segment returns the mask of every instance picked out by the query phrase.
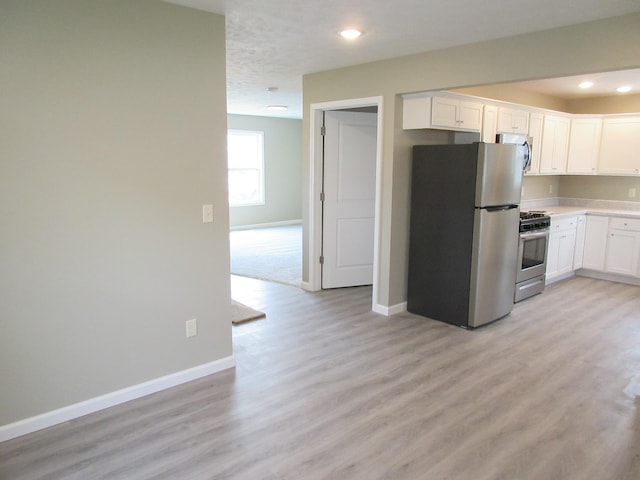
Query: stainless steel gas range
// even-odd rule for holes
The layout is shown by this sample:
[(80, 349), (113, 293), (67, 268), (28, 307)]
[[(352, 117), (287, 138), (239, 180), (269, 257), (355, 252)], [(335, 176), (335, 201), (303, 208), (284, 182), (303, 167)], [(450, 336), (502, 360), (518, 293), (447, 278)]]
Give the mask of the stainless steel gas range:
[(542, 292), (545, 286), (545, 276), (550, 226), (550, 217), (546, 212), (538, 211), (520, 212), (520, 234), (518, 253), (518, 266), (515, 290), (514, 301), (518, 302)]

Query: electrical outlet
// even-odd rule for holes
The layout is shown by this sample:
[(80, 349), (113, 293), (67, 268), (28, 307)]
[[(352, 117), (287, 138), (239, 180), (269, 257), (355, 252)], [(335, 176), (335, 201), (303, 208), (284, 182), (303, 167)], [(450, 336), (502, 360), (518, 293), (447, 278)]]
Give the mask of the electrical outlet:
[(194, 318), (186, 321), (186, 338), (189, 338), (197, 335), (197, 319)]
[(213, 206), (212, 204), (206, 204), (202, 206), (202, 222), (205, 223), (211, 223), (214, 221), (214, 217)]
[(628, 197), (631, 198), (635, 198), (636, 196), (636, 188), (629, 188), (628, 193)]
[(549, 184), (548, 191), (549, 194), (552, 194), (553, 192), (553, 185), (551, 184)]

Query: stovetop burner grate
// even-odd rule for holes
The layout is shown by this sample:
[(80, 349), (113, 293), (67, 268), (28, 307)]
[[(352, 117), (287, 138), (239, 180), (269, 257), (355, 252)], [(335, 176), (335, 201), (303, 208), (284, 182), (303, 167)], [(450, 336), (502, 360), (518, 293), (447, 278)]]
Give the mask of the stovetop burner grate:
[(523, 212), (520, 212), (520, 226), (519, 228), (520, 232), (525, 232), (534, 230), (547, 229), (550, 227), (550, 217), (546, 212), (542, 211), (527, 211)]

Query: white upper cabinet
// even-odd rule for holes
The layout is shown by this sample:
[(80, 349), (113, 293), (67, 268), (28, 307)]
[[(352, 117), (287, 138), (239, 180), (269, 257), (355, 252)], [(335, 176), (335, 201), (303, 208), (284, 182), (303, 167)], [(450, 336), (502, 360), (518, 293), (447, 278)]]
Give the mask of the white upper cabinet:
[(528, 134), (531, 142), (531, 167), (527, 174), (536, 174), (540, 172), (540, 167), (541, 149), (544, 115), (541, 113), (533, 112), (530, 114), (529, 125), (529, 130)]
[(454, 96), (422, 94), (414, 94), (403, 96), (403, 129), (421, 129), (430, 128), (472, 132), (481, 132), (483, 116), (483, 103), (464, 99)]
[(569, 118), (551, 115), (545, 115), (543, 125), (543, 133), (541, 151), (540, 173), (555, 174), (565, 173), (566, 167), (569, 138), (569, 132), (570, 122)]
[(403, 97), (403, 129), (418, 129), (431, 128), (431, 96), (424, 94), (412, 94)]
[(606, 118), (603, 123), (602, 138), (598, 168), (599, 173), (606, 174), (637, 175), (640, 174), (640, 148), (638, 148), (640, 136), (640, 117), (623, 117), (621, 118)]
[(483, 115), (483, 121), (481, 137), (481, 141), (487, 143), (495, 143), (496, 139), (497, 127), (497, 107), (494, 105), (485, 105)]
[(482, 127), (483, 113), (483, 104), (479, 102), (473, 102), (451, 97), (434, 96), (432, 100), (432, 126), (437, 127), (468, 131), (480, 132)]
[(600, 150), (600, 144), (602, 129), (602, 118), (572, 118), (571, 123), (569, 146), (567, 164), (567, 173), (572, 174), (595, 174)]
[[(532, 141), (531, 167), (527, 174), (640, 175), (640, 114), (621, 115), (574, 115), (537, 108), (517, 108), (519, 105), (490, 100), (486, 101), (476, 97), (446, 92), (432, 93), (426, 92), (403, 95), (403, 129), (434, 129), (464, 132), (480, 133), (480, 141), (493, 144), (497, 133), (529, 134)], [(477, 141), (478, 136), (471, 136), (472, 141)]]
[(498, 107), (498, 116), (497, 129), (498, 133), (507, 133), (528, 134), (529, 126), (529, 111), (517, 109)]

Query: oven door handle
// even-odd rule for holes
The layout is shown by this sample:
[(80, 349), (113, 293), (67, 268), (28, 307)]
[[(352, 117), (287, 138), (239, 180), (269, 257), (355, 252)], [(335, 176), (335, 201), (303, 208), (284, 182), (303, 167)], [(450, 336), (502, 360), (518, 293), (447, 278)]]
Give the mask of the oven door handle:
[(549, 235), (549, 230), (544, 230), (546, 231), (540, 231), (528, 233), (526, 232), (521, 232), (520, 234), (520, 238), (524, 240), (528, 240), (532, 239), (541, 238), (545, 237)]

